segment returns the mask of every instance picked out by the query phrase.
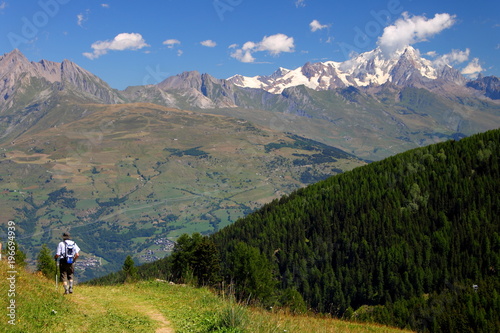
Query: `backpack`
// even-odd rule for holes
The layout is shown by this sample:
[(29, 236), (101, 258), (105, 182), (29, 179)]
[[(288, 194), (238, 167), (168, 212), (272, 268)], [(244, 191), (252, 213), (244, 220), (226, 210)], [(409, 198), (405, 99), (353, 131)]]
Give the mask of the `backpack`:
[(71, 264), (74, 262), (75, 250), (75, 242), (73, 241), (69, 241), (72, 243), (68, 243), (67, 241), (64, 241), (66, 249), (65, 254), (66, 263)]

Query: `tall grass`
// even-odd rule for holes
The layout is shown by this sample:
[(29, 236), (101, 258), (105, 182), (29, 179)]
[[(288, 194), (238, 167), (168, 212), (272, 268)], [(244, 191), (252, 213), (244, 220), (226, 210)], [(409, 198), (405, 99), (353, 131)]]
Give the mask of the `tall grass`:
[[(6, 279), (13, 274), (7, 273), (10, 271), (5, 260), (0, 260), (0, 332), (25, 332), (42, 333), (63, 332), (67, 333), (94, 332), (153, 332), (154, 322), (146, 316), (135, 313), (123, 311), (119, 307), (113, 306), (106, 308), (94, 302), (86, 302), (78, 293), (80, 287), (75, 286), (75, 294), (69, 295), (63, 295), (62, 286), (58, 285), (60, 290), (56, 290), (55, 278), (50, 280), (40, 274), (29, 273), (20, 268), (16, 269), (15, 280), (15, 295), (9, 297), (11, 286)], [(12, 298), (15, 302), (15, 321), (11, 324), (7, 315), (7, 307)]]
[(306, 315), (297, 315), (286, 309), (263, 309), (236, 302), (233, 297), (227, 295), (223, 297), (215, 295), (209, 288), (195, 288), (185, 285), (173, 285), (163, 282), (150, 281), (140, 283), (130, 286), (148, 298), (154, 299), (158, 305), (158, 309), (169, 319), (176, 332), (183, 333), (222, 332), (274, 333), (283, 332), (311, 333), (326, 332), (349, 332), (353, 333), (366, 332), (386, 333), (403, 332), (403, 330), (372, 324), (348, 322), (324, 316), (310, 314)]
[(256, 308), (236, 302), (230, 295), (218, 296), (207, 288), (195, 288), (185, 285), (174, 285), (160, 281), (149, 281), (111, 286), (98, 286), (76, 285), (74, 294), (63, 296), (61, 286), (59, 291), (55, 291), (55, 281), (51, 281), (40, 275), (28, 273), (20, 269), (16, 277), (16, 312), (15, 325), (8, 324), (7, 310), (9, 286), (6, 261), (0, 262), (0, 281), (1, 309), (6, 313), (0, 313), (0, 332), (68, 332), (110, 333), (121, 332), (155, 332), (159, 328), (170, 328), (172, 332), (183, 333), (204, 333), (208, 332), (231, 333), (259, 333), (298, 332), (302, 333), (315, 332), (373, 332), (378, 333), (401, 332), (401, 330), (370, 324), (353, 323), (315, 315), (296, 315), (285, 309), (268, 309)]

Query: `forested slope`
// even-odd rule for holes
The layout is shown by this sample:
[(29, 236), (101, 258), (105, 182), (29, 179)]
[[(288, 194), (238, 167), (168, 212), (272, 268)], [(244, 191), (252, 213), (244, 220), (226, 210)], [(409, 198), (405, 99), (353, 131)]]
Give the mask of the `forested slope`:
[[(294, 192), (270, 204), (210, 236), (184, 235), (179, 238), (172, 256), (139, 267), (139, 279), (159, 277), (201, 285), (226, 286), (240, 300), (256, 302), (266, 306), (283, 305), (299, 313), (307, 308), (352, 320), (372, 321), (420, 331), (443, 332), (500, 332), (500, 197), (500, 129), (457, 141), (451, 141), (413, 150), (330, 178)], [(121, 271), (90, 282), (96, 284), (123, 283), (128, 273)]]
[(236, 268), (234, 253), (243, 243), (267, 257), (282, 290), (297, 290), (309, 306), (318, 311), (362, 319), (373, 320), (421, 330), (442, 331), (498, 331), (500, 327), (500, 196), (500, 172), (499, 167), (500, 145), (500, 130), (495, 130), (457, 141), (451, 141), (409, 151), (328, 179), (299, 190), (272, 203), (214, 234), (212, 240), (219, 246), (222, 263), (222, 273), (225, 279), (238, 283), (247, 281)]

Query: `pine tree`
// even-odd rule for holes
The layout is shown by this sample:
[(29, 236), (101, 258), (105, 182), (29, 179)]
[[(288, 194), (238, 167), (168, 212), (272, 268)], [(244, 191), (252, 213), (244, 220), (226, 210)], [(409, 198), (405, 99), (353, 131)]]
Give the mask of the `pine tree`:
[(220, 262), (218, 250), (214, 242), (207, 237), (204, 237), (196, 246), (193, 252), (192, 263), (194, 271), (194, 275), (197, 279), (199, 285), (213, 285), (220, 281)]
[(125, 273), (125, 282), (133, 282), (137, 280), (138, 275), (138, 271), (132, 258), (129, 254), (124, 263), (122, 268)]
[(56, 263), (52, 256), (51, 252), (47, 246), (46, 244), (43, 244), (40, 252), (37, 258), (37, 271), (42, 273), (45, 276), (52, 279), (55, 275), (57, 271), (56, 264)]
[(227, 264), (228, 265), (226, 275), (231, 277), (231, 281), (235, 283), (236, 296), (240, 299), (246, 299), (250, 297), (264, 305), (270, 304), (275, 293), (275, 288), (277, 284), (273, 274), (272, 266), (266, 257), (256, 248), (248, 245), (242, 242), (237, 242), (234, 247), (234, 251), (230, 253)]
[(220, 260), (218, 250), (214, 242), (209, 238), (198, 233), (195, 233), (190, 236), (186, 234), (181, 235), (178, 239), (171, 257), (173, 274), (179, 281), (186, 282), (191, 282), (198, 285), (213, 285), (220, 280)]
[(14, 241), (15, 251), (15, 257), (16, 265), (19, 267), (25, 267), (27, 263), (26, 262), (27, 255), (20, 249), (19, 243), (15, 242)]

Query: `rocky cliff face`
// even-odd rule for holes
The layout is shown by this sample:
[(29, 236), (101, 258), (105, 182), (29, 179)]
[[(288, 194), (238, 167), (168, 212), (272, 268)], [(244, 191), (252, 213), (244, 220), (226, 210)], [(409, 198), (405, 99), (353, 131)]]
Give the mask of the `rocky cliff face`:
[[(110, 104), (121, 103), (125, 101), (119, 92), (111, 88), (101, 79), (70, 61), (66, 60), (60, 63), (44, 60), (37, 62), (31, 62), (17, 49), (0, 57), (0, 139), (13, 139), (41, 122), (46, 127), (56, 126), (65, 122), (77, 119), (80, 115), (72, 109), (71, 105), (86, 103), (95, 103)], [(59, 108), (60, 113), (47, 118), (48, 113)]]
[(105, 82), (96, 76), (80, 67), (71, 61), (65, 60), (60, 65), (60, 82), (62, 85), (63, 89), (73, 89), (87, 95), (95, 98), (105, 104), (115, 104), (125, 102), (119, 95), (117, 91), (113, 89)]
[[(14, 105), (21, 102), (19, 97), (16, 103), (15, 96), (27, 91), (29, 86), (36, 83), (39, 87), (43, 86), (46, 89), (59, 91), (70, 90), (83, 98), (96, 102), (111, 104), (123, 102), (118, 92), (108, 86), (109, 85), (96, 76), (80, 67), (69, 60), (65, 60), (61, 63), (44, 60), (37, 62), (31, 62), (17, 49), (0, 57), (0, 100), (0, 114), (8, 108), (14, 107), (21, 108), (28, 105)], [(29, 100), (24, 101), (29, 104)]]
[(390, 82), (398, 86), (424, 86), (429, 81), (437, 79), (437, 74), (435, 69), (431, 66), (430, 61), (426, 61), (425, 59), (420, 59), (413, 48), (407, 48), (403, 54), (399, 58), (394, 66), (390, 71)]
[(0, 57), (0, 97), (0, 108), (4, 108), (12, 104), (12, 98), (16, 91), (16, 87), (25, 75), (24, 73), (36, 75), (36, 69), (31, 66), (29, 61), (17, 49)]
[(217, 79), (207, 74), (201, 74), (196, 71), (186, 72), (170, 77), (154, 86), (149, 86), (129, 88), (124, 91), (125, 95), (129, 99), (133, 101), (142, 101), (149, 96), (164, 105), (172, 107), (183, 108), (198, 108), (202, 109), (219, 108), (231, 108), (237, 106), (237, 96), (239, 88), (229, 81)]
[(475, 80), (467, 83), (467, 86), (481, 92), (486, 96), (492, 99), (496, 100), (500, 99), (500, 80), (498, 77), (490, 76), (484, 77), (480, 76)]

